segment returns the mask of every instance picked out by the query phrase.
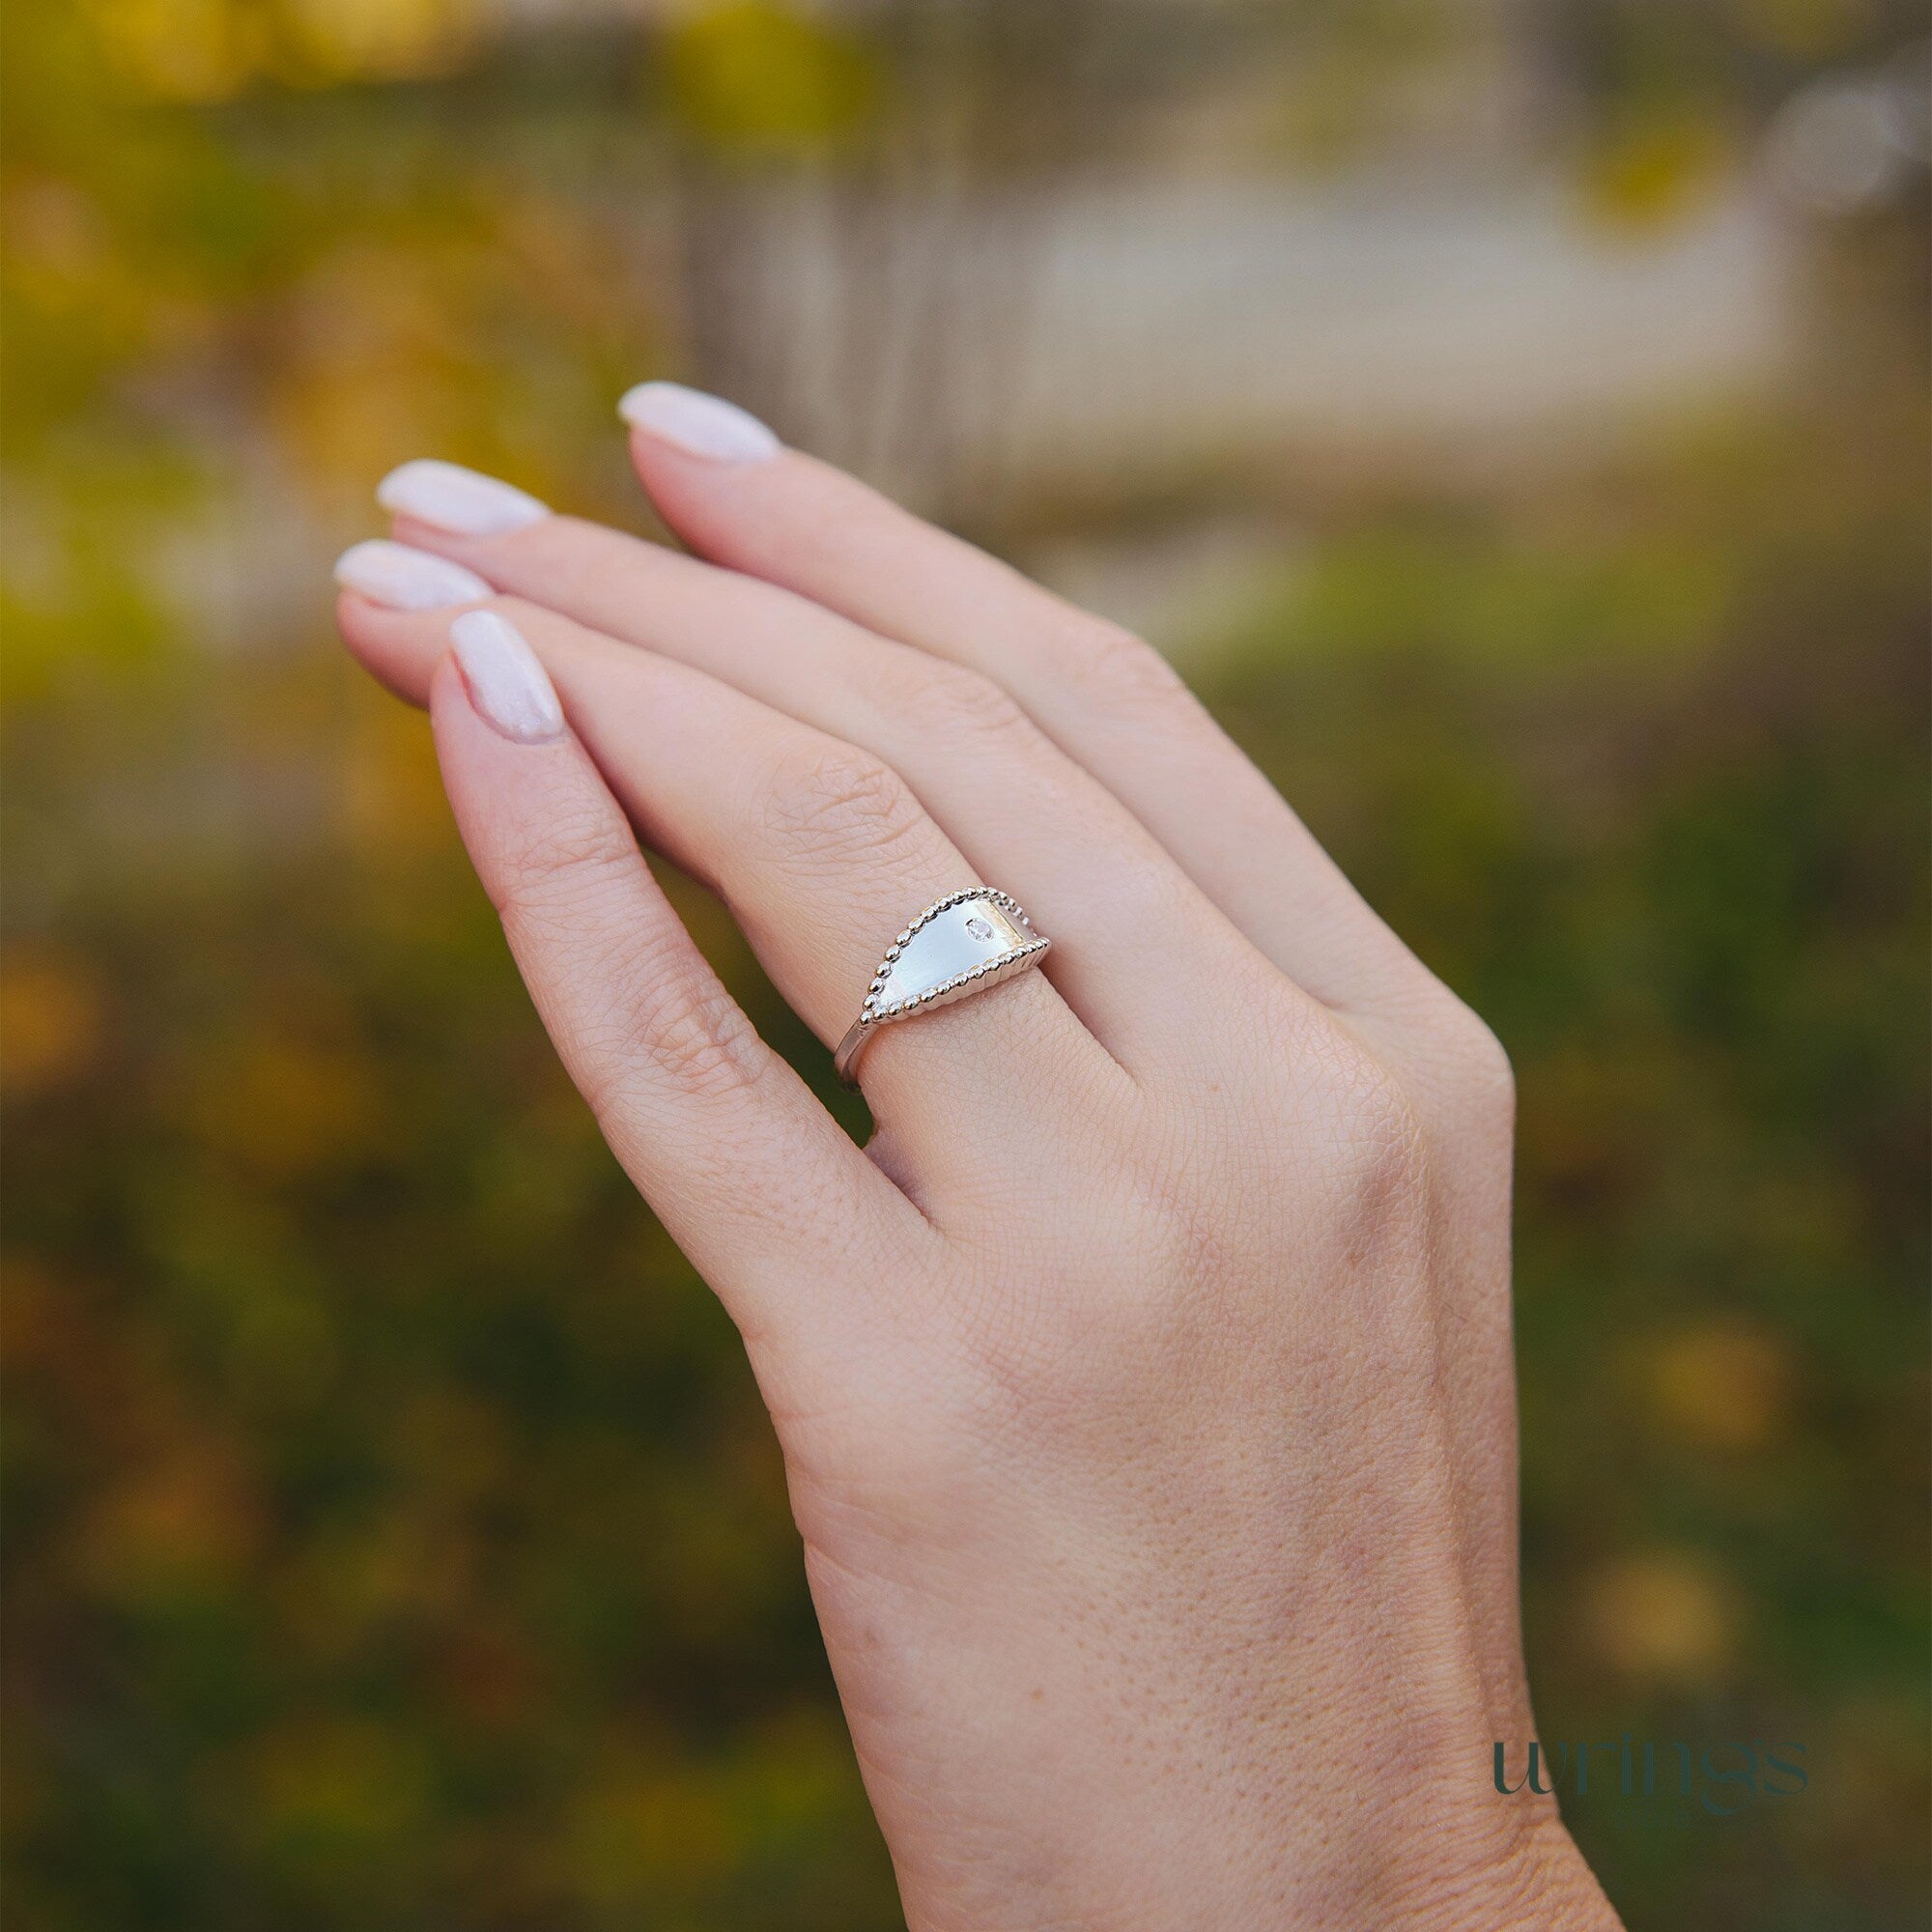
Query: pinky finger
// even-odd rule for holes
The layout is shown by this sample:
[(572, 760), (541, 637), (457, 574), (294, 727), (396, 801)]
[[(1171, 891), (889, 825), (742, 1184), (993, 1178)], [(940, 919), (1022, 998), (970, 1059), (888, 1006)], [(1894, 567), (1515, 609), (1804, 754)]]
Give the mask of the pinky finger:
[(627, 819), (567, 723), (546, 673), (516, 629), (494, 611), (476, 611), (455, 620), (452, 649), (432, 682), (431, 711), (440, 770), (463, 838), (549, 1034), (621, 1164), (742, 1327), (763, 1330), (778, 1321), (824, 1321), (823, 1299), (868, 1246), (884, 1261), (926, 1224), (759, 1037), (694, 944), (645, 865)]

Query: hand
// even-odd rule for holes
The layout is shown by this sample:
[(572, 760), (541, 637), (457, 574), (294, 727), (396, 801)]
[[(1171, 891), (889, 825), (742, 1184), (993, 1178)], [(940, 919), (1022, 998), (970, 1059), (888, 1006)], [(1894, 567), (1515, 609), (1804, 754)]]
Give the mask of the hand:
[[(553, 1038), (629, 1174), (736, 1320), (781, 1442), (810, 1584), (864, 1772), (917, 1929), (1614, 1926), (1549, 1801), (1493, 1789), (1492, 1743), (1532, 1737), (1518, 1625), (1508, 1233), (1513, 1092), (1496, 1041), (1392, 936), (1153, 651), (777, 441), (729, 406), (657, 384), (626, 399), (642, 483), (694, 557), (568, 518), (467, 471), (411, 464), (384, 485), (403, 546), (361, 546), (343, 562), (342, 633), (377, 677), (428, 707), (461, 831)], [(780, 989), (829, 1046), (842, 1036), (894, 933), (935, 897), (981, 882), (1010, 892), (1056, 945), (1043, 971), (877, 1032), (861, 1067), (877, 1132), (862, 1152), (752, 1029), (669, 910), (639, 854), (638, 837), (722, 895)]]

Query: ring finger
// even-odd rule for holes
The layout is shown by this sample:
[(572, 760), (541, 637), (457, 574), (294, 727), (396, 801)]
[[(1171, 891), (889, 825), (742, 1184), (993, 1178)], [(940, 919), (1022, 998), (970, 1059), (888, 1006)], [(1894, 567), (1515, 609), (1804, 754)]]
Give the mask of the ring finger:
[[(894, 933), (929, 901), (983, 881), (887, 764), (684, 664), (620, 645), (551, 611), (502, 598), (491, 607), (524, 635), (549, 667), (580, 735), (648, 844), (720, 893), (784, 997), (829, 1046), (842, 1037)], [(996, 1124), (1009, 1143), (1025, 1116), (1038, 1131), (1065, 1131), (1061, 1103), (1087, 1109), (1099, 1089), (1127, 1081), (1038, 972), (881, 1033), (862, 1063), (863, 1084), (876, 1116), (925, 1163), (959, 1130)], [(393, 611), (351, 593), (338, 611), (345, 636), (359, 652), (400, 662), (444, 648), (452, 612)]]
[[(785, 713), (869, 752), (899, 774), (985, 878), (1051, 915), (1055, 936), (1067, 943), (1055, 961), (1055, 983), (1121, 1065), (1148, 1084), (1197, 1077), (1215, 1056), (1174, 1013), (1175, 975), (1275, 975), (1114, 794), (1051, 743), (1006, 692), (984, 675), (874, 633), (801, 596), (585, 521), (542, 515), (513, 530), (460, 536), (412, 521), (400, 527), (412, 545), (431, 546), (441, 568), (457, 557), (498, 589), (557, 611), (601, 633), (696, 667)], [(424, 653), (371, 666), (408, 695), (416, 696), (435, 658)], [(1151, 953), (1170, 964), (1171, 974), (1140, 970)]]

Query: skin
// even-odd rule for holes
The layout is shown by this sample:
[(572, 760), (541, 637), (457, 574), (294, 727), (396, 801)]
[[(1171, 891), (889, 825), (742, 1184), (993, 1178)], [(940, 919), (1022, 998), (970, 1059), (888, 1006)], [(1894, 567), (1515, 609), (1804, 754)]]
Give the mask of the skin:
[[(709, 460), (638, 431), (631, 448), (648, 495), (692, 555), (560, 516), (482, 539), (400, 521), (394, 536), (476, 571), (550, 670), (570, 726), (524, 744), (492, 729), (448, 654), (451, 611), (399, 611), (346, 594), (342, 635), (379, 679), (430, 711), (450, 803), (544, 1021), (621, 1163), (736, 1320), (781, 1444), (810, 1584), (858, 1753), (916, 1932), (1157, 1932), (1228, 1927), (1615, 1927), (1551, 1801), (1492, 1788), (1492, 1744), (1534, 1737), (1519, 1633), (1509, 1251), (1512, 1081), (1494, 1037), (1382, 925), (1268, 785), (1148, 647), (801, 454)], [(829, 1046), (840, 1037), (893, 933), (932, 898), (982, 881), (1010, 891), (1056, 944), (1044, 970), (878, 1034), (861, 1067), (877, 1133), (859, 1150), (745, 1019), (680, 926), (641, 861), (639, 838), (719, 892), (784, 996)]]

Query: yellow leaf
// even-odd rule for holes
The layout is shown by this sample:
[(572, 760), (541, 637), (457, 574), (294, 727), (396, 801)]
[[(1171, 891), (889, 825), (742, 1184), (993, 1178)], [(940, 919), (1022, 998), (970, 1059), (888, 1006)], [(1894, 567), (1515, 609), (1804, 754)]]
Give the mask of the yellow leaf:
[(88, 963), (59, 950), (22, 947), (0, 964), (0, 1086), (12, 1096), (42, 1093), (61, 1086), (82, 1073), (98, 1052), (102, 1033), (104, 998)]
[(290, 1179), (354, 1155), (365, 1145), (381, 1115), (373, 1071), (359, 1053), (327, 1047), (271, 1027), (209, 1054), (198, 1067), (186, 1111), (199, 1139), (270, 1180)]
[(1715, 1450), (1744, 1454), (1763, 1447), (1776, 1435), (1787, 1416), (1793, 1374), (1790, 1353), (1778, 1337), (1755, 1323), (1736, 1319), (1703, 1322), (1666, 1338), (1654, 1351), (1649, 1376), (1651, 1398), (1663, 1425), (1689, 1443)]
[(1581, 185), (1587, 213), (1608, 225), (1634, 229), (1657, 228), (1687, 217), (1713, 193), (1721, 180), (1731, 152), (1727, 133), (1715, 117), (1689, 105), (1638, 114), (1611, 132), (1586, 160)]
[(1634, 1554), (1608, 1564), (1588, 1582), (1584, 1605), (1586, 1629), (1593, 1647), (1612, 1667), (1629, 1677), (1696, 1685), (1720, 1675), (1735, 1655), (1739, 1622), (1734, 1594), (1725, 1577), (1710, 1560), (1693, 1551), (1662, 1548)]
[(257, 71), (266, 47), (259, 15), (227, 0), (87, 0), (87, 12), (110, 63), (141, 91), (164, 99), (206, 102), (227, 99), (241, 91)]
[(296, 55), (311, 71), (292, 74), (293, 78), (327, 81), (414, 78), (445, 71), (460, 63), (475, 43), (478, 25), (477, 0), (285, 0), (288, 27)]
[(709, 8), (677, 24), (667, 37), (664, 59), (672, 110), (699, 135), (724, 150), (793, 152), (820, 147), (860, 122), (877, 95), (877, 74), (865, 49), (855, 41), (770, 0), (731, 0), (731, 4)]

